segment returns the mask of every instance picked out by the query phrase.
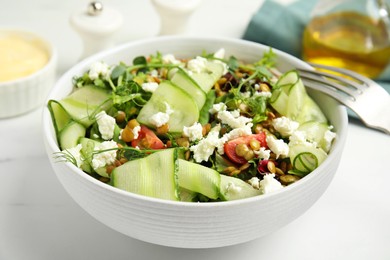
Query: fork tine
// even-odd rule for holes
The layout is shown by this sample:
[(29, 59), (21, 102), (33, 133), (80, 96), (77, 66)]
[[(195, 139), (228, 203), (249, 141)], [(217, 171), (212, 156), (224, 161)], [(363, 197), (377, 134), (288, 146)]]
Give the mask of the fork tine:
[(353, 101), (345, 98), (347, 97), (338, 91), (333, 88), (329, 87), (324, 87), (323, 83), (317, 81), (313, 81), (309, 79), (303, 78), (301, 79), (303, 80), (305, 87), (306, 87), (322, 92), (332, 97), (341, 103), (347, 106), (350, 106)]
[[(306, 86), (324, 93), (334, 98), (355, 112), (356, 114), (366, 126), (382, 131), (390, 135), (390, 96), (387, 91), (374, 81), (359, 74), (345, 69), (330, 67), (330, 66), (308, 63), (314, 67), (329, 70), (327, 72), (306, 69), (297, 69), (300, 73), (302, 79), (305, 85)], [(338, 72), (341, 76), (335, 75), (328, 72)], [(349, 79), (342, 77), (346, 75)]]
[(347, 69), (320, 64), (309, 62), (308, 63), (308, 64), (315, 68), (319, 68), (339, 73), (343, 75), (346, 75), (352, 78), (353, 78), (361, 83), (363, 83), (365, 87), (368, 87), (371, 82), (373, 82), (373, 81), (366, 77), (358, 73)]
[[(330, 79), (334, 80), (338, 82), (341, 82), (347, 86), (358, 90), (360, 94), (362, 92), (368, 88), (368, 86), (365, 81), (361, 81), (361, 80), (351, 76), (349, 74), (345, 74), (348, 72), (342, 72), (339, 70), (337, 71), (332, 69), (332, 70), (328, 68), (327, 70), (330, 71), (338, 73), (344, 73), (341, 75), (346, 75), (347, 77), (340, 76), (333, 73), (322, 71), (302, 69), (298, 69), (301, 71), (320, 76), (324, 76)], [(315, 68), (323, 68), (323, 66), (312, 66)], [(354, 78), (352, 80), (346, 77)], [(345, 86), (342, 88), (345, 89)]]
[[(327, 79), (323, 77), (325, 76), (326, 77), (328, 73), (319, 72), (301, 69), (297, 69), (300, 73), (301, 78), (308, 80), (313, 81), (319, 82), (328, 86), (332, 88), (334, 92), (334, 93), (338, 93), (338, 91), (340, 91), (353, 100), (355, 100), (355, 96), (362, 93), (361, 90), (352, 89), (344, 85), (335, 82), (331, 82)], [(333, 74), (332, 77), (333, 79)]]

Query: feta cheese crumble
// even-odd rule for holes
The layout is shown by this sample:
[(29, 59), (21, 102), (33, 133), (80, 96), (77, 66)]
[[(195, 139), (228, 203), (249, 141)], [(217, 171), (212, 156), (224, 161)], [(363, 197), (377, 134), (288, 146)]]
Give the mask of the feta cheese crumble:
[(170, 116), (174, 111), (172, 110), (167, 102), (165, 102), (166, 109), (165, 112), (158, 112), (152, 116), (151, 115), (150, 122), (150, 123), (157, 127), (160, 127), (168, 122), (170, 118)]
[(151, 71), (150, 72), (150, 76), (154, 77), (158, 77), (159, 75), (159, 74), (158, 70), (154, 69)]
[(95, 116), (99, 131), (101, 134), (102, 139), (107, 140), (108, 140), (112, 139), (114, 134), (114, 130), (116, 123), (115, 118), (109, 116), (104, 110), (100, 112)]
[(258, 158), (262, 160), (268, 160), (270, 157), (271, 150), (269, 150), (264, 147), (260, 147), (260, 149), (256, 151), (257, 150), (254, 150), (254, 154), (257, 155)]
[(255, 91), (257, 92), (254, 92), (253, 96), (258, 97), (260, 97), (271, 98), (272, 94), (271, 92), (261, 91), (262, 92)]
[(241, 128), (245, 127), (248, 123), (252, 122), (252, 119), (240, 115), (240, 111), (238, 110), (229, 111), (227, 110), (227, 106), (223, 103), (217, 103), (219, 104), (214, 104), (212, 108), (208, 111), (212, 114), (216, 114), (217, 112), (217, 117), (221, 122), (221, 123), (229, 125), (233, 129), (237, 128)]
[(331, 147), (332, 142), (336, 137), (336, 133), (332, 132), (329, 128), (325, 133), (323, 139), (325, 143), (324, 144), (324, 148), (326, 152), (330, 152), (329, 151)]
[(223, 48), (219, 49), (219, 50), (215, 52), (213, 56), (216, 58), (220, 59), (224, 59), (225, 55), (225, 50), (226, 49)]
[(306, 133), (303, 131), (298, 131), (300, 130), (296, 131), (289, 137), (289, 144), (290, 146), (297, 145), (304, 145), (304, 146), (317, 148), (318, 146), (317, 142), (313, 141), (308, 141), (308, 139)]
[[(98, 152), (94, 154), (93, 153), (92, 166), (95, 170), (104, 166), (109, 165), (115, 162), (117, 150), (113, 148), (118, 148), (117, 143), (114, 141), (105, 141), (103, 142), (96, 146), (94, 150), (100, 152)], [(103, 151), (106, 150), (108, 151)]]
[(286, 143), (281, 139), (277, 139), (275, 136), (271, 135), (267, 135), (266, 140), (268, 146), (272, 152), (276, 154), (276, 158), (283, 157), (287, 157), (289, 153), (289, 147), (287, 143)]
[(241, 116), (239, 110), (227, 111), (227, 106), (223, 103), (213, 104), (213, 107), (208, 111), (212, 114), (217, 114), (217, 119), (223, 124), (229, 125), (232, 129), (231, 131), (226, 133), (220, 138), (215, 141), (216, 146), (218, 154), (224, 154), (224, 144), (229, 141), (238, 137), (250, 135), (252, 134), (252, 119), (247, 117)]
[(164, 56), (163, 54), (162, 60), (164, 64), (179, 64), (181, 63), (179, 59), (178, 61), (173, 54), (165, 54)]
[(155, 82), (146, 82), (141, 85), (141, 86), (143, 90), (148, 92), (152, 92), (152, 93), (158, 88), (159, 84)]
[(226, 187), (226, 191), (229, 192), (238, 194), (236, 193), (240, 193), (240, 192), (242, 189), (242, 187), (236, 185), (232, 182), (229, 182)]
[(275, 176), (275, 174), (267, 174), (265, 175), (264, 175), (262, 180), (259, 182), (260, 188), (259, 188), (262, 193), (265, 194), (269, 193), (274, 192), (282, 188), (283, 188), (283, 186), (279, 181), (274, 178)]
[(197, 56), (197, 57), (193, 59), (188, 61), (187, 65), (187, 69), (192, 72), (195, 73), (199, 73), (205, 70), (206, 66), (207, 59), (199, 56)]
[(213, 153), (216, 147), (220, 144), (219, 139), (219, 137), (220, 125), (216, 125), (216, 126), (212, 128), (206, 137), (200, 140), (197, 144), (190, 147), (190, 149), (194, 154), (193, 156), (195, 161), (199, 163), (203, 161), (208, 161), (209, 158)]
[(282, 117), (276, 118), (272, 120), (273, 128), (274, 126), (275, 130), (279, 132), (283, 137), (287, 137), (292, 135), (298, 128), (299, 127), (299, 123), (290, 119), (290, 118), (283, 116)]
[(248, 182), (252, 187), (256, 189), (260, 189), (260, 179), (257, 177), (252, 177), (252, 178), (248, 180)]
[[(214, 58), (219, 59), (224, 59), (225, 55), (225, 50), (226, 49), (222, 48), (220, 49), (213, 54)], [(228, 67), (226, 63), (219, 60), (214, 60), (214, 62), (222, 64), (223, 68), (224, 68), (223, 73), (224, 74), (226, 74), (228, 71)]]
[(212, 114), (218, 113), (218, 112), (226, 110), (227, 108), (226, 104), (221, 102), (221, 103), (214, 104), (210, 110), (208, 111)]
[(63, 152), (69, 155), (73, 158), (74, 158), (74, 162), (75, 162), (77, 167), (80, 167), (82, 163), (82, 159), (81, 152), (82, 146), (83, 145), (79, 144), (74, 147), (67, 149), (66, 148)]
[(139, 137), (140, 129), (141, 131), (141, 127), (142, 126), (139, 125), (135, 126), (132, 130), (132, 132), (134, 136), (133, 138), (136, 139)]
[(188, 137), (190, 141), (194, 141), (199, 140), (203, 138), (203, 129), (202, 125), (199, 122), (195, 122), (192, 126), (183, 128), (183, 132), (184, 136)]
[(301, 131), (297, 130), (299, 131), (295, 131), (289, 138), (289, 144), (292, 145), (297, 144), (301, 144), (307, 142), (306, 140), (306, 136), (305, 132)]
[(239, 110), (230, 111), (225, 110), (218, 112), (217, 118), (221, 121), (221, 123), (229, 125), (232, 129), (239, 128), (245, 127), (246, 124), (252, 122), (252, 120), (253, 119), (242, 116), (240, 116), (240, 114)]
[(105, 78), (109, 77), (111, 72), (109, 66), (104, 62), (96, 62), (91, 65), (91, 66), (88, 74), (90, 79), (93, 80), (98, 79), (100, 75), (101, 76), (104, 78)]

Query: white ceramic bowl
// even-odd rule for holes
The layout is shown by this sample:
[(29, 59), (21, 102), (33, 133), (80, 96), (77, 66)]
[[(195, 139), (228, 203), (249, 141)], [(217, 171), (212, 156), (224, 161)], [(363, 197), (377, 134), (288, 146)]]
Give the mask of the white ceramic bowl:
[[(57, 176), (65, 188), (78, 204), (92, 216), (106, 225), (133, 238), (165, 246), (189, 248), (214, 248), (242, 243), (268, 234), (286, 225), (301, 215), (313, 205), (327, 188), (336, 172), (346, 138), (347, 128), (347, 111), (335, 101), (320, 93), (310, 92), (335, 127), (337, 137), (329, 156), (315, 171), (299, 181), (277, 192), (241, 200), (211, 203), (201, 203), (175, 202), (146, 197), (126, 192), (102, 183), (86, 174), (71, 164), (54, 162), (53, 153), (59, 151), (50, 116), (47, 110), (43, 114), (44, 133), (47, 152)], [(179, 37), (171, 36), (134, 42), (100, 53), (85, 60), (73, 67), (59, 80), (49, 96), (53, 99), (60, 99), (67, 95), (72, 87), (71, 83), (73, 75), (81, 75), (94, 61), (103, 61), (112, 64), (122, 61), (130, 63), (135, 56), (153, 54), (157, 51), (164, 53), (173, 53), (178, 57), (190, 57), (206, 51), (214, 52), (222, 47), (225, 48), (227, 57), (231, 54), (242, 60), (255, 61), (259, 59), (264, 51), (269, 51), (268, 47), (255, 43), (232, 39)], [(305, 63), (280, 51), (274, 50), (278, 57), (279, 68), (283, 71), (296, 67), (309, 67)]]
[(51, 43), (50, 43), (42, 37), (32, 32), (16, 29), (0, 29), (0, 37), (12, 35), (24, 40), (45, 51), (48, 56), (48, 62), (40, 69), (32, 74), (11, 80), (2, 82), (0, 82), (0, 118), (4, 118), (16, 116), (26, 113), (40, 106), (43, 106), (47, 96), (50, 90), (54, 85), (56, 77), (57, 54)]

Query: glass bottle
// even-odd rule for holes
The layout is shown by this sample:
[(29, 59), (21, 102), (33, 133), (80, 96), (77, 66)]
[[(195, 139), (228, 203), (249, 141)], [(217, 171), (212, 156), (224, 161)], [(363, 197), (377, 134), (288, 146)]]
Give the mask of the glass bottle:
[(305, 29), (303, 36), (303, 59), (312, 62), (350, 69), (368, 77), (375, 78), (386, 68), (390, 61), (390, 12), (389, 3), (385, 0), (319, 0), (311, 15), (311, 19)]

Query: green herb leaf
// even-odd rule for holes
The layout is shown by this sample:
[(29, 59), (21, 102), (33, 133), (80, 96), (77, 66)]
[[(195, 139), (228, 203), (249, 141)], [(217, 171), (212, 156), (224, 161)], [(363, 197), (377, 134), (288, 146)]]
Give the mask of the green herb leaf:
[(265, 66), (266, 68), (270, 68), (275, 66), (276, 62), (276, 58), (277, 58), (276, 54), (273, 51), (271, 47), (269, 50), (269, 51), (264, 53), (262, 59), (255, 63), (253, 64), (256, 66)]
[(200, 111), (199, 118), (199, 123), (203, 125), (209, 122), (210, 116), (209, 110), (211, 109), (215, 101), (216, 97), (215, 90), (212, 90), (207, 93), (207, 94), (205, 103)]
[(117, 65), (119, 66), (116, 66), (113, 70), (111, 74), (111, 78), (113, 79), (117, 79), (126, 72), (126, 66), (122, 65)]
[(227, 63), (229, 70), (234, 72), (235, 71), (239, 68), (239, 62), (236, 57), (232, 56), (231, 56), (227, 62)]
[(146, 65), (147, 63), (147, 59), (143, 56), (139, 56), (133, 59), (133, 64), (136, 65)]

